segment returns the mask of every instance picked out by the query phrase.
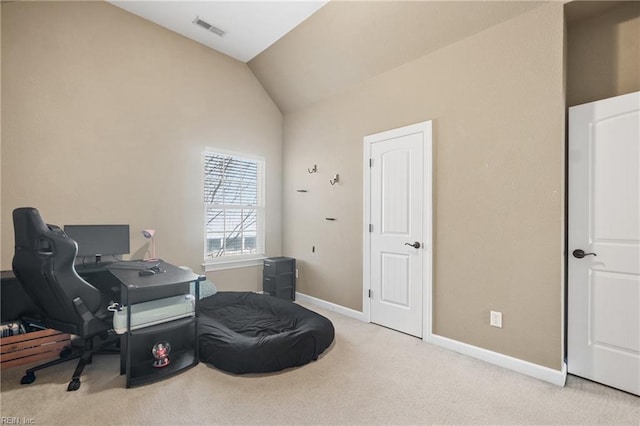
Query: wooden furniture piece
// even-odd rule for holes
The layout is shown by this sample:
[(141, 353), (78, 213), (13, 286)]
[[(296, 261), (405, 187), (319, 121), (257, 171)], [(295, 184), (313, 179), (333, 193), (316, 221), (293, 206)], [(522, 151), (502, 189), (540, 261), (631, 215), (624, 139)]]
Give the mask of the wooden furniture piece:
[(61, 351), (70, 346), (70, 334), (47, 328), (46, 330), (37, 331), (0, 338), (0, 368), (6, 368), (13, 367), (38, 361), (58, 358)]

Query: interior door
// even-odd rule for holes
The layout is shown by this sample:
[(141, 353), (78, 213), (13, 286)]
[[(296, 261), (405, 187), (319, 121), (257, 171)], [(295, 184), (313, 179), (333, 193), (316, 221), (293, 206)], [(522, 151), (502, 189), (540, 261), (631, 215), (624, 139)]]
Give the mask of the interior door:
[(640, 119), (640, 92), (569, 108), (569, 200), (568, 367), (570, 373), (636, 394), (640, 395)]
[(423, 337), (423, 289), (426, 253), (430, 253), (430, 242), (425, 236), (428, 225), (425, 213), (424, 198), (431, 195), (430, 187), (425, 192), (424, 181), (425, 170), (426, 128), (430, 129), (430, 121), (428, 126), (416, 125), (368, 136), (364, 141), (370, 144), (370, 203), (369, 207), (370, 275), (369, 279), (370, 321), (418, 337)]

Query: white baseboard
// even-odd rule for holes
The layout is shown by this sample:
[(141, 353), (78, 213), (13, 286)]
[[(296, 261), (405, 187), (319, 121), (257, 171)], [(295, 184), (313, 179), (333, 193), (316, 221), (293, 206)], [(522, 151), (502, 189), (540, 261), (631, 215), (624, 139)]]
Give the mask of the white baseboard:
[(362, 321), (364, 321), (364, 313), (339, 305), (310, 296), (302, 293), (296, 292), (296, 301), (300, 301), (328, 310)]
[(438, 335), (432, 334), (430, 343), (498, 366), (514, 371), (560, 386), (564, 386), (566, 382), (567, 370), (566, 365), (563, 361), (562, 371), (556, 370), (506, 355), (481, 348), (444, 337)]
[[(432, 333), (425, 341), (434, 345), (456, 352), (532, 377), (560, 386), (564, 386), (566, 382), (567, 370), (566, 363), (563, 363), (561, 371), (556, 370), (516, 358), (461, 342), (441, 336)], [(302, 302), (335, 312), (360, 321), (366, 322), (364, 313), (298, 292), (296, 292), (296, 301)]]

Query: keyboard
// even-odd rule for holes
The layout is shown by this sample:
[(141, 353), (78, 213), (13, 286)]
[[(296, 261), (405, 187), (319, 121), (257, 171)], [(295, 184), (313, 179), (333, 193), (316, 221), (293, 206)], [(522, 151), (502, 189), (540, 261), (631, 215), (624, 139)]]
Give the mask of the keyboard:
[(133, 261), (122, 261), (109, 264), (106, 268), (113, 269), (141, 270), (153, 269), (159, 267), (160, 263), (159, 261), (149, 261), (135, 260)]

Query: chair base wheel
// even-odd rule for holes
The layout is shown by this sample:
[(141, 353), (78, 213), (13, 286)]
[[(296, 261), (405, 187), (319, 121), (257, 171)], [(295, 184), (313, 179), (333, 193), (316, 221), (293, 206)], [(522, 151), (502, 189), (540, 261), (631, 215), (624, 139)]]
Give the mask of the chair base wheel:
[(24, 375), (21, 380), (21, 384), (29, 384), (33, 383), (36, 379), (35, 373), (31, 372)]
[(68, 391), (75, 391), (79, 389), (81, 384), (80, 380), (78, 379), (73, 379), (69, 384), (67, 390)]

